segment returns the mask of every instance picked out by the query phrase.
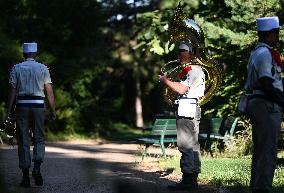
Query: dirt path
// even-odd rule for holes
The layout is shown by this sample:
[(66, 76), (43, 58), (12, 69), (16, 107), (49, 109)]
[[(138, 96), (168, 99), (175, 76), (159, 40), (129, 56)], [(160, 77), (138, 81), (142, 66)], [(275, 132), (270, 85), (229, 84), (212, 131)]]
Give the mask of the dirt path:
[[(178, 178), (167, 174), (156, 167), (155, 158), (150, 161), (141, 163), (141, 158), (137, 153), (139, 150), (139, 146), (135, 144), (99, 142), (89, 141), (74, 141), (72, 142), (57, 142), (47, 143), (45, 161), (42, 167), (42, 172), (44, 179), (44, 186), (40, 187), (35, 186), (33, 180), (31, 180), (31, 188), (27, 189), (19, 187), (19, 183), (21, 179), (21, 172), (18, 168), (17, 147), (0, 146), (0, 193), (169, 193), (167, 186)], [(220, 192), (213, 188), (202, 184), (200, 190), (191, 193), (215, 193)]]

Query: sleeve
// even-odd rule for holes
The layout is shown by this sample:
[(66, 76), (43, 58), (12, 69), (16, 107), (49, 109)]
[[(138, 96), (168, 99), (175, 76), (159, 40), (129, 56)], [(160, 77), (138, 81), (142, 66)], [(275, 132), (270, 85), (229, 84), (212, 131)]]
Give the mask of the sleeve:
[(9, 83), (11, 84), (13, 88), (16, 88), (17, 82), (16, 71), (16, 67), (15, 64), (12, 68), (11, 72), (10, 73)]
[(45, 65), (44, 67), (44, 74), (43, 72), (44, 76), (44, 84), (48, 84), (52, 83), (49, 71), (47, 67)]
[(272, 73), (272, 57), (268, 49), (261, 51), (256, 59), (255, 64), (255, 68), (258, 73), (258, 78), (266, 77), (274, 79), (274, 77)]
[(182, 84), (189, 87), (193, 87), (192, 86), (197, 77), (197, 72), (196, 74), (194, 70), (190, 70), (187, 75), (186, 79), (185, 80), (180, 82)]

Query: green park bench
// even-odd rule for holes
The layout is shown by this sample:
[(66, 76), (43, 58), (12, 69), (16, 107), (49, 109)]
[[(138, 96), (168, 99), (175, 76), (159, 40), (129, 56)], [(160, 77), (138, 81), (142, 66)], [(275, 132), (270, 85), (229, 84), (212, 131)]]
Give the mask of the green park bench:
[(209, 152), (212, 157), (213, 155), (213, 149), (212, 147), (213, 141), (221, 141), (223, 145), (224, 144), (228, 144), (227, 145), (231, 143), (234, 137), (232, 136), (234, 135), (236, 126), (239, 118), (237, 117), (230, 117), (232, 116), (225, 118), (213, 118), (209, 119), (209, 125), (208, 129), (204, 132), (199, 134), (199, 139), (200, 141), (205, 140), (205, 150)]
[[(176, 132), (176, 119), (170, 118), (172, 119), (162, 118), (157, 118), (152, 126), (148, 128), (143, 129), (143, 132), (149, 132), (148, 134), (142, 137), (137, 139), (139, 144), (145, 144), (145, 148), (143, 154), (143, 159), (150, 145), (159, 146), (161, 149), (163, 157), (166, 157), (165, 144), (173, 143), (177, 143)], [(209, 124), (205, 126), (199, 135), (199, 141), (205, 141), (205, 147), (208, 152), (213, 156), (212, 143), (215, 140), (220, 140), (225, 143), (230, 142), (233, 138), (234, 131), (237, 124), (238, 118), (232, 117), (226, 118), (210, 118), (209, 120)], [(200, 123), (204, 123), (207, 119), (202, 119)]]
[(156, 119), (152, 127), (144, 129), (144, 131), (149, 131), (150, 133), (142, 138), (138, 138), (138, 142), (141, 143), (145, 144), (145, 148), (143, 154), (143, 159), (146, 154), (149, 146), (152, 145), (158, 146), (161, 148), (163, 157), (167, 156), (166, 155), (165, 148), (165, 144), (174, 143), (178, 142), (177, 141), (176, 134), (177, 136), (176, 129), (176, 119), (167, 119), (159, 118), (157, 119)]

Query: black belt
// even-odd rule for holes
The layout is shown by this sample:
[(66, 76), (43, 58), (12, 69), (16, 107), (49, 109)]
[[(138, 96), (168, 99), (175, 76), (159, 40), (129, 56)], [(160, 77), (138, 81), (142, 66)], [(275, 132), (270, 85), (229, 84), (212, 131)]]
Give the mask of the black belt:
[(268, 97), (264, 95), (258, 94), (251, 94), (253, 95), (249, 96), (249, 100), (257, 98), (263, 99), (274, 103), (277, 103)]
[(44, 108), (44, 97), (38, 96), (30, 96), (26, 95), (24, 96), (17, 96), (17, 102), (16, 106), (19, 107), (31, 107), (40, 108)]

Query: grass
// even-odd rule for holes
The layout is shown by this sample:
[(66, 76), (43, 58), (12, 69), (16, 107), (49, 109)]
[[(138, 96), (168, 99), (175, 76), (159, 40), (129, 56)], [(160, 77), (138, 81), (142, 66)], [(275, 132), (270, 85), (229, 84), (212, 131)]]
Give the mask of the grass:
[(86, 133), (66, 133), (60, 132), (56, 133), (56, 134), (51, 132), (47, 132), (45, 135), (47, 141), (60, 141), (77, 140), (83, 140), (92, 139), (92, 137), (91, 137)]
[(64, 141), (69, 140), (100, 139), (104, 139), (112, 141), (131, 141), (137, 138), (142, 136), (142, 129), (134, 129), (134, 128), (124, 124), (120, 123), (115, 123), (111, 129), (102, 129), (97, 131), (89, 132), (83, 132), (85, 131), (79, 132), (78, 131), (71, 133), (70, 131), (69, 133), (63, 132), (58, 132), (54, 133), (50, 131), (45, 133), (46, 135), (46, 139), (49, 141)]
[(102, 137), (108, 140), (117, 141), (132, 141), (137, 138), (143, 136), (142, 129), (138, 129), (128, 128), (130, 127), (124, 128), (116, 127), (116, 129), (114, 129), (105, 134), (100, 137)]
[[(249, 192), (250, 171), (251, 163), (251, 157), (247, 156), (248, 157), (231, 158), (221, 157), (217, 158), (205, 157), (202, 160), (202, 166), (201, 170), (202, 170), (201, 174), (199, 175), (199, 179), (202, 183), (215, 185), (216, 187), (224, 186), (235, 193), (244, 193)], [(273, 188), (272, 193), (284, 193), (284, 166), (283, 159), (284, 152), (280, 152), (278, 156), (279, 158), (277, 166), (275, 173), (273, 184)], [(174, 173), (181, 175), (179, 164), (179, 157), (174, 157), (172, 158), (168, 158), (160, 160), (160, 166), (164, 169), (174, 169)]]

